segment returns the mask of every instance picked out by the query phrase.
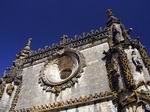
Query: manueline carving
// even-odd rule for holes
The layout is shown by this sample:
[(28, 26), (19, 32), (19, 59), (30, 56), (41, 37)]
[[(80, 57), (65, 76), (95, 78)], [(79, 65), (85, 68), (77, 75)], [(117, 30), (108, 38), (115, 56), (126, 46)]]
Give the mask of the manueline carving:
[[(121, 70), (121, 72), (123, 75), (125, 80), (124, 81), (127, 88), (133, 88), (134, 84), (133, 79), (131, 72), (129, 68), (129, 64), (127, 63), (129, 63), (126, 55), (124, 51), (123, 51), (119, 48), (114, 48), (110, 49), (108, 52), (104, 52), (105, 55), (107, 55), (103, 58), (106, 59), (106, 67), (108, 75), (109, 81), (110, 86), (113, 91), (118, 91), (118, 86), (117, 88), (118, 84), (117, 85), (119, 74), (116, 72), (118, 72), (117, 68), (118, 70), (117, 66), (120, 66)], [(116, 60), (112, 57), (116, 55), (117, 54), (118, 56), (118, 61), (116, 65), (116, 62), (117, 60)], [(118, 64), (120, 65), (117, 65)]]
[(150, 74), (150, 61), (147, 51), (144, 47), (140, 42), (138, 39), (134, 39), (136, 40), (132, 40), (131, 43), (132, 47), (138, 49), (143, 61), (145, 66), (148, 70), (149, 74)]

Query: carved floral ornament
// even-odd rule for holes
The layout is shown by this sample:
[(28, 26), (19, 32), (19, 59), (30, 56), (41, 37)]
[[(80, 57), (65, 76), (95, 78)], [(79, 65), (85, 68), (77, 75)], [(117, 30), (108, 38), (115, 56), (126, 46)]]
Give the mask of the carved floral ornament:
[(50, 57), (49, 58), (45, 63), (45, 64), (42, 70), (40, 71), (40, 75), (39, 82), (43, 88), (46, 92), (51, 92), (56, 94), (57, 95), (63, 90), (67, 88), (69, 88), (74, 85), (74, 84), (78, 82), (78, 78), (80, 78), (83, 71), (83, 67), (85, 66), (85, 62), (84, 57), (80, 52), (70, 49), (66, 49), (61, 51), (60, 51), (56, 54)]

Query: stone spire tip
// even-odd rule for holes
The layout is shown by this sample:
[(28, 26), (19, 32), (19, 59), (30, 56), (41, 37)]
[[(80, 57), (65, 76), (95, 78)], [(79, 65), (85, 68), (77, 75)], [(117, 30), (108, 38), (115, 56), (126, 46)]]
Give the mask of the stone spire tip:
[(112, 9), (110, 8), (109, 9), (108, 8), (106, 12), (108, 17), (108, 18), (113, 15)]

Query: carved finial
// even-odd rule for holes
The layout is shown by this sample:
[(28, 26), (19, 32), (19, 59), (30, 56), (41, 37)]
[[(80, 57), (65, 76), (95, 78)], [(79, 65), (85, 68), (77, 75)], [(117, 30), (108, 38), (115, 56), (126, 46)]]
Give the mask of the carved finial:
[(128, 35), (129, 34), (133, 31), (133, 28), (129, 28), (127, 31)]
[(32, 38), (29, 38), (24, 48), (24, 50), (30, 50), (30, 49)]
[(61, 38), (61, 43), (64, 44), (68, 43), (69, 37), (68, 39), (68, 35), (63, 35)]
[(29, 38), (27, 44), (25, 45), (30, 46), (31, 44), (32, 38)]
[(107, 12), (106, 10), (108, 18), (112, 16), (113, 15), (112, 10), (113, 9), (107, 9)]
[(25, 46), (20, 52), (20, 53), (16, 55), (16, 59), (22, 59), (29, 56), (31, 52), (30, 45), (31, 47), (31, 42), (32, 38), (29, 38)]

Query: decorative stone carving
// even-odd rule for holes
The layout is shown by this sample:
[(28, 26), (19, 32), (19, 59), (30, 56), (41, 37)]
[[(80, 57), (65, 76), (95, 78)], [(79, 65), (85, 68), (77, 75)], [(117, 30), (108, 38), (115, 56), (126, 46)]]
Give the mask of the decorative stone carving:
[(54, 56), (53, 56), (45, 63), (44, 67), (41, 71), (40, 78), (39, 77), (39, 82), (43, 88), (46, 92), (51, 92), (56, 94), (57, 95), (63, 90), (72, 86), (77, 82), (78, 82), (78, 78), (80, 77), (82, 72), (83, 72), (83, 68), (85, 65), (85, 63), (83, 55), (77, 51), (71, 50), (72, 49), (67, 49), (61, 52), (59, 52)]
[(112, 9), (108, 9), (107, 11), (108, 21), (107, 22), (107, 26), (110, 26), (114, 23), (120, 24), (120, 21), (117, 17), (113, 16), (113, 14)]
[(124, 51), (120, 50), (119, 56), (120, 54), (119, 60), (120, 58), (120, 65), (122, 70), (123, 76), (124, 74), (125, 82), (126, 86), (130, 89), (133, 89), (135, 86), (133, 79), (133, 76), (131, 72), (129, 67), (129, 63), (126, 53)]
[(61, 44), (65, 45), (66, 44), (70, 41), (69, 40), (68, 35), (63, 35), (61, 38)]
[(12, 112), (15, 112), (15, 108), (18, 100), (20, 91), (21, 91), (22, 81), (21, 82), (17, 87), (14, 98), (13, 99), (10, 110), (8, 111)]
[(5, 84), (4, 85), (2, 79), (0, 79), (0, 101), (4, 92)]
[(150, 111), (150, 104), (147, 104), (145, 105), (146, 111)]
[(38, 111), (43, 112), (56, 112), (60, 110), (64, 110), (70, 108), (74, 108), (90, 104), (93, 104), (98, 103), (102, 101), (115, 100), (117, 95), (117, 94), (113, 92), (109, 92), (105, 91), (107, 92), (96, 93), (94, 94), (90, 94), (86, 96), (79, 96), (81, 97), (71, 99), (64, 101), (57, 102), (44, 105), (36, 106), (34, 106), (30, 108), (26, 108), (18, 110), (14, 110), (17, 112), (40, 112)]
[(143, 69), (143, 66), (141, 62), (141, 58), (137, 57), (135, 50), (134, 52), (133, 50), (131, 56), (132, 54), (132, 61), (136, 68), (136, 72), (137, 71), (141, 73)]
[(29, 38), (25, 46), (20, 52), (20, 53), (16, 55), (16, 61), (22, 59), (26, 58), (27, 57), (31, 54), (31, 49), (30, 49), (32, 38)]
[[(131, 72), (129, 68), (128, 60), (126, 55), (124, 51), (122, 49), (113, 47), (114, 48), (109, 49), (109, 51), (108, 52), (104, 52), (105, 55), (107, 55), (103, 58), (106, 59), (106, 67), (108, 74), (109, 82), (110, 86), (113, 91), (118, 91), (118, 80), (119, 74), (117, 68), (118, 70), (118, 65), (120, 68), (120, 73), (123, 74), (123, 78), (124, 80), (123, 82), (125, 83), (126, 87), (131, 89), (132, 88), (134, 87), (134, 83), (133, 78)], [(114, 56), (117, 55), (118, 55), (117, 60), (113, 60), (115, 59)]]
[(113, 41), (114, 45), (116, 45), (123, 41), (124, 39), (123, 34), (122, 36), (122, 32), (121, 25), (119, 24), (113, 24), (112, 27), (112, 31)]
[(143, 106), (147, 106), (150, 102), (150, 95), (148, 91), (140, 90), (140, 91), (137, 89), (133, 91), (131, 92), (132, 93), (128, 92), (126, 97), (123, 99), (123, 97), (120, 101), (120, 103), (122, 107), (121, 106), (122, 110), (124, 109), (127, 109), (128, 107), (132, 108), (136, 108), (137, 109), (142, 105)]
[(113, 36), (109, 38), (109, 43), (110, 47), (115, 46), (120, 44), (125, 47), (129, 44), (130, 38), (129, 32), (130, 33), (132, 29), (131, 28), (127, 29), (124, 27), (124, 26), (117, 17), (114, 16), (112, 12), (112, 9), (108, 9), (107, 12), (108, 19), (107, 24), (107, 29), (109, 29), (110, 35), (111, 36)]
[(12, 85), (11, 83), (7, 85), (6, 92), (9, 96), (11, 96), (14, 90), (14, 85)]
[[(102, 43), (107, 41), (107, 37), (111, 36), (110, 35), (108, 31), (107, 30), (109, 29), (98, 29), (94, 31), (94, 35), (93, 33), (89, 33), (91, 34), (87, 36), (86, 33), (82, 33), (84, 34), (79, 38), (79, 36), (76, 36), (76, 38), (72, 39), (69, 40), (67, 37), (67, 41), (65, 38), (64, 40), (66, 49), (67, 47), (70, 48), (77, 48), (84, 45), (91, 43), (94, 44), (94, 42), (100, 41)], [(17, 64), (18, 62), (21, 66), (22, 65), (29, 63), (29, 64), (29, 66), (33, 65), (31, 64), (30, 63), (33, 63), (31, 62), (36, 61), (54, 54), (55, 53), (56, 53), (63, 49), (64, 45), (62, 43), (63, 38), (60, 43), (61, 44), (54, 45), (54, 43), (52, 48), (52, 46), (47, 48), (46, 50), (45, 48), (40, 50), (41, 51), (36, 50), (38, 51), (33, 51), (31, 52), (30, 50), (30, 55), (27, 56), (27, 57), (20, 60), (17, 60)]]
[(150, 61), (147, 51), (144, 47), (140, 42), (138, 39), (134, 39), (136, 40), (132, 40), (131, 43), (132, 47), (138, 49), (142, 59), (144, 63), (146, 68), (148, 69), (150, 75)]
[[(132, 105), (136, 105), (137, 107), (142, 104), (142, 106), (148, 107), (147, 104), (150, 104), (150, 96), (149, 92), (145, 91), (137, 91), (138, 87), (142, 85), (150, 85), (150, 82), (144, 83), (146, 82), (141, 82), (134, 88), (134, 84), (131, 71), (130, 71), (127, 57), (124, 51), (125, 49), (125, 44), (129, 44), (126, 48), (131, 44), (139, 50), (142, 57), (144, 63), (150, 73), (150, 62), (149, 58), (145, 49), (139, 42), (135, 42), (127, 43), (123, 40), (129, 36), (129, 31), (124, 31), (126, 30), (121, 23), (119, 19), (112, 15), (112, 11), (110, 8), (107, 13), (108, 13), (108, 18), (107, 27), (103, 30), (99, 30), (93, 31), (93, 30), (89, 33), (84, 33), (83, 35), (75, 36), (75, 38), (69, 40), (67, 36), (64, 36), (59, 44), (53, 44), (52, 47), (47, 47), (43, 49), (39, 49), (38, 51), (31, 52), (30, 47), (31, 41), (30, 39), (25, 47), (17, 57), (19, 60), (15, 61), (16, 65), (23, 67), (31, 66), (40, 60), (45, 60), (49, 58), (46, 62), (39, 76), (39, 82), (43, 89), (47, 92), (51, 92), (57, 95), (62, 91), (67, 88), (72, 87), (77, 81), (84, 69), (82, 68), (85, 66), (84, 57), (77, 51), (71, 50), (74, 49), (84, 49), (90, 47), (94, 44), (94, 45), (106, 42), (107, 38), (109, 43), (110, 48), (108, 52), (105, 52), (106, 56), (105, 55), (106, 63), (106, 69), (107, 69), (110, 86), (113, 92), (108, 92), (91, 94), (86, 96), (80, 96), (77, 98), (72, 98), (68, 100), (64, 101), (55, 102), (50, 104), (35, 106), (18, 110), (14, 110), (17, 103), (22, 84), (22, 77), (18, 75), (18, 71), (21, 69), (16, 67), (7, 71), (10, 72), (3, 78), (5, 82), (9, 83), (14, 82), (17, 86), (15, 95), (11, 105), (10, 112), (36, 112), (40, 111), (43, 112), (64, 110), (77, 107), (101, 102), (110, 100), (114, 101), (118, 101), (118, 108), (123, 108), (128, 107)], [(119, 82), (119, 77), (123, 77), (125, 88), (120, 90), (118, 82)], [(139, 66), (137, 62), (138, 62), (135, 57), (133, 60), (135, 66)], [(69, 49), (62, 50), (65, 48), (73, 48)], [(120, 96), (120, 94), (123, 94), (123, 98)], [(11, 88), (7, 90), (12, 90)], [(124, 95), (123, 93), (128, 93)], [(53, 76), (55, 77), (50, 77)], [(120, 106), (121, 103), (121, 107)]]
[(119, 89), (119, 84), (120, 70), (119, 63), (117, 59), (118, 56), (114, 57), (113, 57), (111, 61), (113, 65), (113, 68), (112, 75), (113, 73), (112, 77), (112, 81), (114, 90), (118, 91)]
[(13, 66), (9, 68), (7, 68), (2, 79), (2, 83), (0, 85), (0, 101), (2, 96), (2, 95), (4, 92), (4, 88), (7, 87), (6, 89), (6, 93), (10, 96), (11, 96), (15, 88), (14, 88), (16, 84), (16, 86), (17, 90), (16, 88), (14, 99), (12, 96), (11, 98), (13, 99), (11, 105), (10, 112), (14, 112), (14, 109), (16, 105), (17, 101), (19, 97), (19, 93), (21, 88), (22, 78), (21, 74), (22, 70), (22, 66), (16, 65), (18, 64), (13, 63)]
[(5, 73), (3, 77), (3, 81), (7, 83), (11, 83), (14, 82), (14, 84), (18, 84), (22, 77), (21, 75), (20, 77), (20, 75), (22, 71), (21, 67), (19, 67), (14, 65), (11, 67), (6, 69)]

